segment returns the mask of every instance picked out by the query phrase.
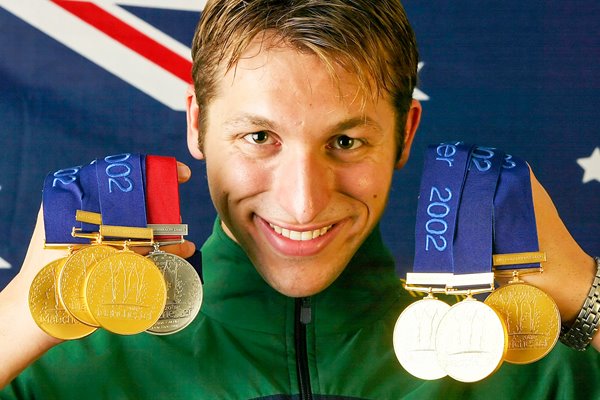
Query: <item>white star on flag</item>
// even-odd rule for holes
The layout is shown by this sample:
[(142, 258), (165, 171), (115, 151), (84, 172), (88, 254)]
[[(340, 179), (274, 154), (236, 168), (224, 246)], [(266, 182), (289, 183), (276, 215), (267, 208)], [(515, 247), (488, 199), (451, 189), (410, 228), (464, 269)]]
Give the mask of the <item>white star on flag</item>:
[(582, 179), (582, 183), (586, 183), (595, 180), (600, 182), (600, 148), (596, 147), (590, 156), (582, 158), (577, 159), (577, 162), (582, 169), (584, 169), (584, 174)]
[(9, 263), (1, 257), (0, 258), (0, 269), (9, 269), (11, 268), (11, 264)]
[[(420, 88), (415, 87), (413, 93), (413, 99), (420, 101), (426, 101), (430, 99), (430, 97), (425, 93), (419, 89)], [(418, 62), (417, 71), (418, 72), (422, 69), (425, 64), (424, 62)]]

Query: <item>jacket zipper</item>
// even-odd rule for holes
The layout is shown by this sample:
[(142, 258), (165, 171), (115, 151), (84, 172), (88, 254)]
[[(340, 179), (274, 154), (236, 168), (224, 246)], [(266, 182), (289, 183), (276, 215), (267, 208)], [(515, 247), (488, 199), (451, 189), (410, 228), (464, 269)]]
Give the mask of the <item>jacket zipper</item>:
[(311, 322), (311, 305), (309, 297), (295, 299), (295, 322), (294, 333), (297, 377), (299, 388), (299, 398), (302, 400), (312, 400), (312, 395), (308, 363), (306, 332), (306, 325)]

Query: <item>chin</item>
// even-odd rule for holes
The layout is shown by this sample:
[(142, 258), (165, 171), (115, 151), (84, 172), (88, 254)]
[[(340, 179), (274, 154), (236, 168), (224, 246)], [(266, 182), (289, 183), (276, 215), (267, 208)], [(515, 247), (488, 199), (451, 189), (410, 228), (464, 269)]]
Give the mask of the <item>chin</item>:
[(276, 291), (286, 296), (296, 298), (313, 296), (324, 290), (332, 284), (335, 279), (305, 281), (301, 279), (271, 279), (265, 278), (266, 282)]
[(324, 290), (327, 286), (323, 287), (313, 288), (296, 288), (298, 287), (290, 288), (275, 288), (278, 292), (288, 297), (299, 298), (312, 296)]

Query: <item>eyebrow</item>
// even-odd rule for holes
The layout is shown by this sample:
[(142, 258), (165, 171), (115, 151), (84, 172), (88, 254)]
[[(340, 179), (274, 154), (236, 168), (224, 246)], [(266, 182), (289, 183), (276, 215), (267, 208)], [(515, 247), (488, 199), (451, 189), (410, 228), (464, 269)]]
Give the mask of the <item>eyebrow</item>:
[[(233, 117), (225, 121), (223, 125), (226, 128), (246, 127), (250, 125), (271, 131), (278, 131), (278, 125), (272, 120), (253, 114), (242, 114)], [(341, 121), (327, 129), (328, 134), (333, 135), (353, 128), (362, 126), (373, 127), (378, 133), (382, 133), (382, 129), (381, 125), (371, 118), (367, 116), (356, 116)]]
[(267, 130), (273, 131), (277, 131), (277, 124), (270, 120), (266, 118), (251, 114), (240, 114), (242, 115), (235, 116), (229, 119), (224, 122), (223, 126), (227, 128), (235, 128), (239, 126), (245, 127), (249, 125), (255, 126)]
[(329, 131), (331, 135), (332, 134), (349, 130), (353, 128), (362, 126), (373, 127), (375, 128), (377, 132), (382, 133), (382, 129), (381, 125), (371, 118), (367, 116), (362, 116), (360, 117), (354, 117), (341, 121), (333, 126)]

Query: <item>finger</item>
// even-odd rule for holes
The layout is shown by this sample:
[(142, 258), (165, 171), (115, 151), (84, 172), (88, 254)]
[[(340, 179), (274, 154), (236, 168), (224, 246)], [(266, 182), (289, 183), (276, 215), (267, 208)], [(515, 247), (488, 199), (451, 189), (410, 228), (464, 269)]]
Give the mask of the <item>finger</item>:
[(180, 244), (169, 245), (161, 247), (161, 251), (162, 250), (169, 253), (175, 254), (183, 258), (187, 258), (191, 257), (194, 253), (196, 249), (195, 243), (187, 240)]
[[(184, 241), (183, 243), (175, 244), (171, 245), (163, 246), (159, 249), (165, 252), (177, 255), (183, 258), (189, 258), (194, 254), (196, 247), (194, 243), (190, 241)], [(141, 255), (146, 255), (154, 249), (151, 247), (144, 247), (146, 246), (139, 247), (131, 247), (130, 249)]]
[(181, 162), (177, 161), (178, 182), (181, 183), (187, 182), (190, 179), (191, 175), (191, 171), (189, 167), (185, 164)]
[(45, 234), (43, 212), (42, 206), (40, 206), (38, 213), (36, 225), (22, 266), (20, 270), (20, 275), (32, 279), (42, 267), (50, 262), (67, 255), (67, 250), (50, 250), (44, 249), (45, 238)]

